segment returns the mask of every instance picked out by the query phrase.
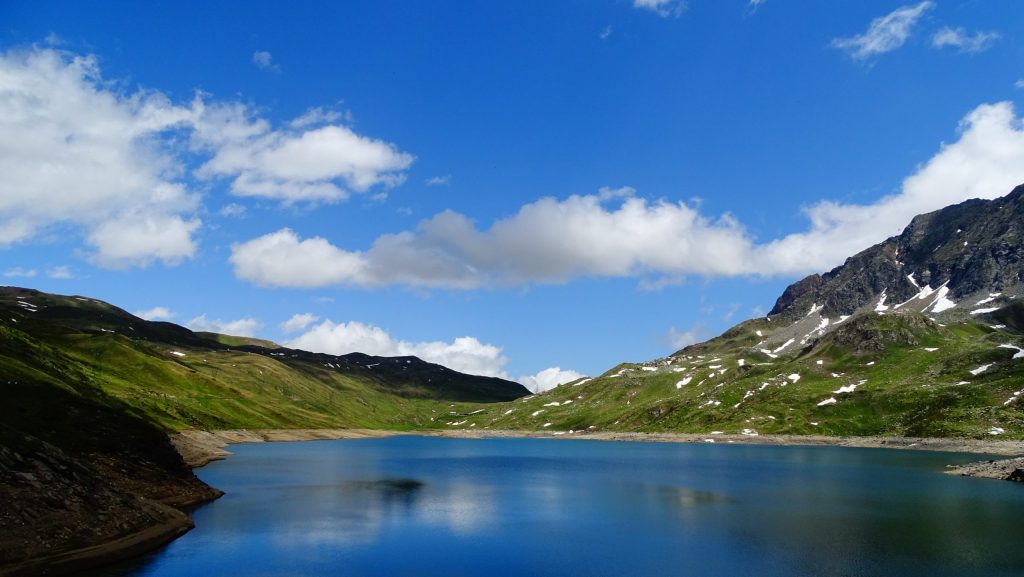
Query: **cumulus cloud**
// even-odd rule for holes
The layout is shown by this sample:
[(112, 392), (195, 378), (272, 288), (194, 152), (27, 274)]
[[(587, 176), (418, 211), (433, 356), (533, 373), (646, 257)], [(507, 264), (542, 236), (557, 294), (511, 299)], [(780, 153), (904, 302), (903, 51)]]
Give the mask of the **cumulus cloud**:
[(145, 310), (140, 310), (133, 313), (137, 317), (150, 321), (167, 321), (175, 317), (176, 314), (167, 308), (162, 306), (157, 306), (153, 308)]
[(379, 327), (354, 321), (339, 323), (325, 320), (296, 338), (286, 342), (285, 346), (292, 348), (338, 355), (359, 352), (376, 356), (416, 356), (426, 361), (442, 365), (457, 371), (470, 374), (506, 378), (503, 368), (507, 361), (500, 347), (483, 343), (473, 337), (468, 336), (456, 338), (452, 341), (410, 342), (393, 338), (387, 331)]
[(225, 321), (218, 319), (208, 319), (204, 313), (190, 320), (186, 323), (186, 327), (197, 332), (210, 332), (234, 336), (238, 336), (253, 337), (263, 326), (261, 322), (253, 318), (243, 318), (229, 321)]
[(682, 0), (633, 0), (633, 7), (636, 8), (648, 10), (653, 12), (664, 18), (680, 16), (686, 10), (686, 3)]
[[(214, 101), (201, 93), (186, 103), (175, 103), (158, 91), (142, 89), (129, 93), (102, 77), (97, 59), (47, 47), (0, 52), (0, 203), (0, 248), (27, 241), (49, 228), (62, 224), (83, 235), (91, 261), (102, 267), (123, 268), (161, 262), (171, 266), (196, 255), (201, 195), (185, 183), (189, 175), (208, 181), (228, 178), (233, 194), (274, 199), (283, 203), (339, 201), (354, 193), (382, 194), (402, 182), (413, 157), (387, 142), (358, 134), (345, 125), (333, 124), (341, 114), (316, 108), (278, 129), (241, 103)], [(239, 215), (240, 205), (227, 205), (225, 215)]]
[(580, 276), (629, 276), (646, 272), (734, 276), (747, 272), (750, 241), (733, 218), (725, 216), (710, 221), (687, 204), (629, 198), (612, 207), (599, 195), (571, 196), (563, 201), (548, 198), (523, 206), (517, 214), (497, 222), (482, 232), (465, 216), (448, 210), (420, 223), (416, 231), (380, 236), (367, 252), (353, 252), (340, 249), (321, 236), (303, 240), (288, 228), (234, 246), (230, 259), (238, 277), (263, 286), (317, 287), (335, 284), (370, 287), (392, 284), (470, 289), (488, 285), (514, 285), (532, 282), (563, 283)]
[(304, 329), (309, 325), (317, 321), (320, 317), (310, 313), (302, 313), (300, 314), (295, 314), (285, 322), (281, 323), (280, 328), (286, 333), (291, 333), (300, 331)]
[(799, 273), (826, 270), (842, 262), (844, 258), (900, 232), (914, 216), (973, 198), (991, 199), (1007, 194), (1018, 184), (1024, 183), (1024, 124), (1015, 114), (1011, 102), (980, 105), (960, 122), (958, 141), (940, 146), (940, 151), (903, 181), (901, 191), (868, 205), (842, 204), (826, 200), (804, 210), (811, 223), (810, 231), (790, 235), (757, 248), (758, 261), (769, 266), (763, 273)]
[(345, 251), (334, 246), (321, 236), (302, 240), (290, 229), (283, 229), (243, 243), (233, 245), (230, 261), (234, 266), (236, 276), (262, 286), (283, 286), (295, 288), (312, 288), (338, 284), (357, 285), (372, 285), (363, 270), (366, 266), (365, 258), (358, 254)]
[(602, 189), (595, 195), (571, 196), (565, 199), (544, 198), (521, 207), (518, 212), (482, 229), (464, 215), (448, 210), (420, 223), (415, 230), (382, 235), (366, 250), (346, 250), (321, 237), (304, 238), (287, 228), (233, 246), (230, 259), (237, 277), (260, 285), (310, 288), (338, 285), (369, 288), (394, 285), (428, 288), (474, 289), (480, 287), (562, 283), (581, 277), (638, 277), (649, 287), (673, 285), (686, 276), (719, 277), (791, 275), (828, 270), (855, 253), (901, 231), (913, 216), (971, 198), (992, 198), (1004, 195), (1024, 180), (1024, 128), (1009, 102), (981, 105), (962, 120), (957, 141), (942, 145), (939, 151), (904, 181), (900, 191), (870, 204), (844, 204), (826, 200), (803, 209), (810, 223), (806, 231), (759, 243), (729, 214), (711, 218), (700, 213), (697, 206), (664, 200), (650, 201), (636, 196), (632, 188)]
[(909, 37), (913, 27), (926, 11), (934, 7), (934, 2), (926, 1), (914, 6), (903, 6), (884, 16), (874, 19), (870, 24), (868, 30), (862, 34), (847, 38), (838, 38), (833, 40), (831, 45), (845, 51), (856, 60), (864, 60), (873, 56), (893, 51), (901, 47)]
[(175, 215), (127, 214), (101, 222), (87, 236), (88, 241), (98, 250), (91, 260), (103, 268), (120, 269), (136, 266), (145, 266), (157, 260), (173, 265), (195, 253), (197, 245), (192, 235), (201, 224), (199, 219), (185, 220)]
[[(26, 241), (41, 230), (60, 222), (84, 226), (97, 263), (119, 266), (130, 262), (147, 263), (156, 260), (172, 263), (191, 256), (195, 249), (191, 236), (200, 223), (192, 215), (200, 199), (177, 180), (182, 166), (160, 142), (160, 135), (187, 122), (190, 111), (174, 105), (158, 93), (142, 91), (127, 95), (115, 91), (102, 80), (96, 60), (53, 50), (11, 51), (0, 55), (0, 191), (0, 246)], [(143, 246), (123, 247), (110, 242), (116, 235), (120, 241), (130, 238), (147, 222), (166, 224), (174, 233), (147, 240)], [(133, 229), (118, 236), (114, 229), (123, 222)]]
[(535, 394), (549, 390), (561, 385), (584, 377), (584, 375), (572, 370), (564, 370), (559, 367), (551, 367), (538, 372), (534, 375), (520, 376), (517, 381)]
[(451, 175), (450, 174), (446, 175), (440, 176), (434, 176), (429, 178), (424, 182), (428, 186), (437, 186), (448, 185), (451, 181)]
[(973, 34), (968, 33), (961, 27), (956, 28), (944, 27), (934, 34), (932, 41), (932, 46), (938, 49), (949, 47), (953, 47), (964, 53), (980, 53), (991, 47), (1000, 37), (999, 33), (992, 31), (978, 31)]

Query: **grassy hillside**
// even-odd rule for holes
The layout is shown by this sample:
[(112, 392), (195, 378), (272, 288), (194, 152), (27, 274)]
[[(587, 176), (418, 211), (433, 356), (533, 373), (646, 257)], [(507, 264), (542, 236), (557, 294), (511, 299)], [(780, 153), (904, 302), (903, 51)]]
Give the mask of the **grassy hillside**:
[[(268, 346), (258, 340), (189, 331), (174, 324), (146, 322), (106, 303), (82, 297), (65, 297), (6, 287), (0, 291), (0, 381), (46, 385), (79, 394), (87, 388), (97, 390), (166, 429), (284, 428), (351, 427), (402, 429), (430, 426), (432, 418), (459, 403), (515, 399), (528, 393), (520, 385), (496, 379), (466, 375), (410, 357), (379, 358), (356, 354), (338, 357)], [(30, 405), (29, 400), (13, 397), (15, 403)]]
[(600, 430), (711, 433), (861, 435), (946, 436), (1024, 438), (1024, 412), (1017, 401), (1024, 386), (1024, 358), (1013, 358), (1019, 350), (1001, 345), (1023, 346), (1018, 332), (976, 321), (943, 326), (919, 314), (881, 315), (869, 313), (856, 316), (809, 346), (787, 356), (767, 354), (756, 349), (764, 319), (747, 322), (719, 338), (650, 363), (620, 365), (596, 378), (581, 380), (517, 402), (487, 407), (482, 412), (448, 420), (460, 426), (568, 431)]

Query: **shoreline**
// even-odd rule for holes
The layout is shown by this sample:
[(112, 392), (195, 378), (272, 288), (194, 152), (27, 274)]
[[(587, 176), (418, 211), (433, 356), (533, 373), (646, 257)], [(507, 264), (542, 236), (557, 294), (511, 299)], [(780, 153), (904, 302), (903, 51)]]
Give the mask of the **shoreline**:
[(190, 531), (194, 526), (192, 519), (184, 512), (176, 508), (166, 506), (174, 512), (164, 521), (141, 530), (106, 542), (29, 560), (0, 568), (0, 577), (19, 575), (67, 575), (124, 561), (138, 557), (166, 545)]
[(224, 459), (232, 453), (224, 448), (232, 444), (262, 442), (287, 442), (387, 437), (399, 435), (407, 435), (470, 439), (497, 438), (542, 438), (631, 442), (705, 443), (786, 446), (826, 446), (932, 451), (1001, 456), (1005, 459), (981, 461), (951, 468), (947, 473), (956, 475), (998, 479), (1010, 478), (1016, 470), (1024, 466), (1024, 441), (952, 438), (887, 437), (880, 436), (854, 437), (807, 436), (801, 435), (762, 435), (620, 432), (564, 433), (560, 431), (488, 430), (436, 430), (398, 431), (367, 429), (268, 429), (264, 430), (183, 431), (171, 436), (172, 443), (190, 467), (199, 468), (213, 461)]
[[(225, 447), (235, 444), (249, 443), (378, 438), (405, 435), (466, 439), (505, 438), (539, 438), (628, 442), (701, 443), (783, 446), (827, 446), (934, 451), (973, 454), (1000, 455), (1005, 459), (981, 461), (950, 468), (945, 473), (971, 477), (1014, 480), (1024, 466), (1024, 441), (1002, 441), (978, 439), (882, 437), (839, 437), (784, 435), (760, 435), (756, 436), (729, 434), (710, 435), (679, 433), (604, 432), (564, 434), (560, 432), (505, 430), (436, 430), (400, 431), (365, 429), (264, 429), (258, 430), (183, 431), (170, 435), (171, 441), (189, 467), (195, 469), (232, 455)], [(0, 569), (0, 575), (48, 573), (62, 574), (125, 560), (156, 549), (187, 533), (194, 526), (190, 517), (178, 508), (173, 509), (180, 515), (163, 523), (111, 541)]]

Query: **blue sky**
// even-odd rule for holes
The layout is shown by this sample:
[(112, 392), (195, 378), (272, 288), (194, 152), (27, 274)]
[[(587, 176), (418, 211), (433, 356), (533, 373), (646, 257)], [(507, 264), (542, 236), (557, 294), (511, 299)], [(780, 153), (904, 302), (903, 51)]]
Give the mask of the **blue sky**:
[(250, 2), (5, 2), (0, 12), (0, 268), (5, 283), (102, 298), (129, 310), (199, 328), (245, 333), (323, 351), (416, 354), (465, 371), (527, 379), (530, 387), (601, 372), (619, 362), (652, 359), (768, 310), (786, 285), (900, 231), (912, 215), (972, 197), (999, 197), (1024, 180), (1024, 134), (1018, 112), (1024, 89), (1024, 8), (1014, 1), (783, 1), (548, 0), (532, 2), (300, 2), (295, 6)]

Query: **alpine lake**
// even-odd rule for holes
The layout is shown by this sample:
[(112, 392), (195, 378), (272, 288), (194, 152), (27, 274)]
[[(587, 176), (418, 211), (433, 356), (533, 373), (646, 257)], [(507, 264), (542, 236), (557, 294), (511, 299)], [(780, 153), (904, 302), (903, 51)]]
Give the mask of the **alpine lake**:
[(234, 445), (230, 457), (196, 471), (204, 481), (227, 492), (223, 498), (192, 511), (196, 529), (146, 557), (90, 573), (94, 577), (200, 577), (401, 576), (474, 577), (589, 576), (629, 577), (712, 576), (982, 576), (1024, 575), (1024, 488), (1012, 483), (943, 475), (944, 466), (978, 460), (980, 455), (854, 448), (595, 441), (560, 439), (453, 439), (399, 435), (391, 438)]

